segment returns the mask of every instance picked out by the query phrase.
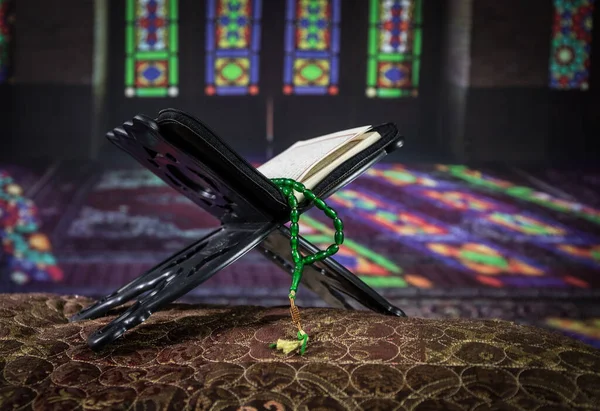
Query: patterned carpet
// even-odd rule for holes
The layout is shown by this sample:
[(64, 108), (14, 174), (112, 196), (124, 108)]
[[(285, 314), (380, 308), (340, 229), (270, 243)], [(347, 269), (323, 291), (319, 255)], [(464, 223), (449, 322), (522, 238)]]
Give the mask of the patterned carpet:
[[(594, 345), (600, 344), (600, 314), (590, 302), (600, 294), (600, 173), (577, 170), (518, 170), (507, 168), (472, 169), (456, 165), (417, 165), (381, 164), (327, 201), (343, 216), (347, 240), (336, 259), (394, 302), (413, 315), (496, 317), (534, 323), (559, 330)], [(0, 166), (0, 290), (7, 292), (41, 291), (99, 296), (115, 290), (157, 262), (207, 233), (218, 222), (142, 168), (101, 169), (94, 165), (62, 164), (36, 167)], [(195, 290), (189, 298), (225, 303), (284, 304), (291, 278), (254, 251)], [(329, 244), (333, 234), (329, 221), (314, 210), (301, 219), (301, 234), (320, 247)], [(320, 305), (319, 301), (307, 291), (300, 291), (299, 304)], [(444, 305), (447, 310), (431, 310)]]

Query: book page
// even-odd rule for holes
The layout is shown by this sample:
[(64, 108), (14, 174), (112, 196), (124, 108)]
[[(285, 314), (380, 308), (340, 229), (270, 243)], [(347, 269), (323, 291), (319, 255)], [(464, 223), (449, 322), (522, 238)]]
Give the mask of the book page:
[(258, 168), (259, 171), (268, 178), (289, 178), (297, 180), (314, 165), (325, 157), (330, 152), (343, 145), (357, 136), (369, 130), (371, 126), (361, 127), (342, 131), (304, 141), (299, 141), (286, 150)]
[(333, 150), (303, 174), (299, 177), (299, 181), (305, 184), (309, 189), (313, 188), (331, 172), (340, 165), (360, 152), (373, 144), (381, 138), (380, 134), (376, 132), (369, 132), (358, 136), (345, 144)]

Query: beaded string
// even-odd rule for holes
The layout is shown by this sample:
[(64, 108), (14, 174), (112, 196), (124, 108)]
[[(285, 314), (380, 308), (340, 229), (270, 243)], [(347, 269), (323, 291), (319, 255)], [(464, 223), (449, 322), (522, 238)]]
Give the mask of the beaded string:
[[(320, 261), (337, 253), (344, 240), (343, 223), (334, 209), (329, 206), (301, 183), (292, 179), (278, 178), (271, 180), (280, 190), (287, 199), (290, 210), (290, 240), (291, 252), (294, 263), (294, 267), (289, 295), (290, 305), (290, 310), (292, 321), (298, 330), (297, 341), (278, 340), (277, 344), (270, 344), (271, 347), (283, 350), (286, 354), (298, 348), (301, 355), (305, 352), (308, 341), (308, 336), (301, 326), (299, 309), (295, 304), (296, 292), (302, 276), (304, 266)], [(334, 241), (326, 250), (320, 251), (312, 255), (302, 256), (298, 250), (299, 220), (298, 201), (293, 191), (302, 193), (307, 200), (313, 201), (315, 206), (331, 219), (335, 228)]]

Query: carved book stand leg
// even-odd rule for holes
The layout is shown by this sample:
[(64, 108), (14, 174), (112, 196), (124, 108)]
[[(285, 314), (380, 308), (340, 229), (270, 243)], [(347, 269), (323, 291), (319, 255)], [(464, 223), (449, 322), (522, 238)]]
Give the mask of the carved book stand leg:
[[(107, 137), (116, 145), (130, 154), (164, 181), (221, 221), (222, 226), (181, 251), (168, 258), (125, 286), (84, 309), (70, 319), (74, 321), (97, 318), (105, 315), (111, 310), (137, 297), (136, 302), (119, 317), (89, 336), (88, 343), (91, 348), (98, 349), (114, 341), (127, 331), (143, 322), (153, 313), (181, 297), (257, 246), (265, 256), (291, 274), (293, 265), (289, 244), (290, 232), (284, 225), (287, 221), (285, 207), (266, 205), (257, 199), (256, 188), (250, 187), (241, 180), (248, 177), (236, 167), (234, 173), (223, 169), (222, 161), (215, 161), (214, 144), (207, 148), (206, 158), (202, 158), (197, 145), (186, 145), (194, 139), (176, 134), (172, 130), (190, 131), (192, 125), (171, 118), (163, 119), (160, 126), (152, 119), (137, 115), (133, 120), (108, 133)], [(349, 301), (353, 300), (370, 309), (387, 315), (404, 316), (403, 311), (393, 306), (354, 275), (332, 259), (328, 258), (305, 268), (302, 283), (332, 305), (338, 307), (353, 308)], [(327, 196), (355, 178), (387, 153), (384, 149), (357, 166), (350, 177), (345, 178), (326, 192)], [(300, 236), (300, 249), (304, 254), (317, 252), (317, 248)], [(212, 133), (201, 125), (201, 134)]]

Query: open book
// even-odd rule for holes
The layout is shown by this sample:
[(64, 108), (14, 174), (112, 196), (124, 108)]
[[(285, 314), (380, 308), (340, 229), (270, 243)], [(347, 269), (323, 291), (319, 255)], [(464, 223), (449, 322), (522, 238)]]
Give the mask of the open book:
[[(258, 168), (259, 172), (269, 178), (289, 178), (303, 183), (308, 189), (312, 189), (320, 182), (326, 178), (329, 174), (343, 163), (375, 143), (382, 137), (379, 133), (372, 130), (372, 126), (363, 126), (326, 135), (308, 140), (300, 141), (296, 143)], [(295, 193), (299, 202), (305, 197), (301, 193)]]

